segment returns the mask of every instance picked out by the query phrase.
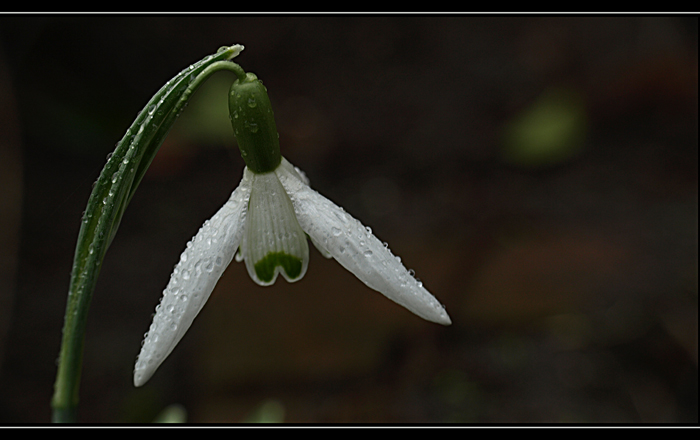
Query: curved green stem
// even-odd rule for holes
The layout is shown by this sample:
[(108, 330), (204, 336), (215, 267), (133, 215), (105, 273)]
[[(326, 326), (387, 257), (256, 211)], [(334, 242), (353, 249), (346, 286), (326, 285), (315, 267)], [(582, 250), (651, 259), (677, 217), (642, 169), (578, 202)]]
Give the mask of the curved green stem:
[(82, 221), (75, 252), (65, 315), (57, 375), (51, 405), (53, 409), (52, 420), (56, 422), (76, 422), (85, 330), (88, 311), (104, 256), (117, 230), (124, 212), (160, 146), (194, 91), (214, 73), (220, 70), (229, 70), (234, 72), (238, 78), (245, 77), (245, 73), (241, 67), (229, 60), (239, 54), (243, 46), (221, 47), (216, 54), (208, 56), (185, 69), (165, 84), (146, 105), (118, 144), (94, 185)]

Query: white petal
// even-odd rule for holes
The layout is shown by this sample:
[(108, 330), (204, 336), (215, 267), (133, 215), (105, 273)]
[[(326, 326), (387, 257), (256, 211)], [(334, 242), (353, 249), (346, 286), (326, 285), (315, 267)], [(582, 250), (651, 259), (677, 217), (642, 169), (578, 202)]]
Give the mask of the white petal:
[[(283, 158), (281, 166), (285, 167), (288, 172), (302, 181), (306, 186), (310, 185), (310, 181), (303, 171), (298, 168), (293, 166), (287, 161)], [(316, 243), (313, 237), (309, 237), (311, 241), (320, 253), (326, 258), (330, 259), (332, 256), (324, 247)]]
[(263, 174), (254, 174), (251, 191), (246, 229), (241, 246), (242, 255), (251, 278), (257, 283), (264, 286), (273, 284), (280, 272), (290, 283), (302, 278), (306, 272), (309, 258), (308, 243), (304, 232), (297, 221), (292, 203), (275, 173), (265, 173)]
[(314, 246), (321, 254), (323, 256), (328, 259), (332, 258), (334, 256), (329, 252), (321, 245), (316, 243), (315, 239), (311, 237), (309, 237)]
[(206, 302), (220, 277), (231, 261), (239, 245), (244, 228), (246, 211), (250, 190), (250, 180), (244, 175), (242, 182), (224, 205), (211, 219), (206, 221), (196, 235), (188, 244), (172, 274), (158, 306), (152, 323), (147, 333), (135, 366), (134, 375), (134, 385), (138, 387), (147, 382), (159, 366), (176, 346)]
[(450, 318), (442, 305), (406, 269), (398, 257), (394, 256), (389, 249), (362, 224), (339, 207), (306, 185), (298, 176), (291, 165), (283, 157), (281, 166), (275, 171), (293, 202), (298, 221), (302, 228), (314, 241), (317, 246), (321, 246), (343, 266), (354, 274), (367, 285), (426, 320), (445, 325), (451, 324)]

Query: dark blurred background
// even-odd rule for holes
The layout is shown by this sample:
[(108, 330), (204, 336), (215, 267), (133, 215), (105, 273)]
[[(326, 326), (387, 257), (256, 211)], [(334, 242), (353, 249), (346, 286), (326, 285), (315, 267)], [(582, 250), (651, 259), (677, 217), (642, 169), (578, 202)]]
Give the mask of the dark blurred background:
[(235, 61), (265, 81), (276, 114), (283, 155), (306, 172), (315, 188), (371, 227), (446, 306), (455, 324), (444, 327), (421, 320), (368, 288), (340, 266), (312, 249), (308, 273), (301, 282), (262, 288), (252, 282), (242, 264), (233, 262), (183, 341), (144, 388), (132, 387), (132, 368), (155, 307), (186, 242), (227, 199), (240, 180), (244, 164), (236, 148), (228, 119), (226, 94), (233, 75), (218, 72), (196, 94), (161, 149), (132, 202), (104, 262), (90, 312), (85, 346), (79, 421), (100, 423), (147, 422), (166, 411), (190, 422), (523, 422), (698, 422), (698, 21), (696, 17), (278, 16), (5, 16), (0, 17), (0, 423), (48, 423), (71, 266), (82, 211), (107, 156), (150, 97), (181, 69), (226, 45), (241, 43), (247, 48)]

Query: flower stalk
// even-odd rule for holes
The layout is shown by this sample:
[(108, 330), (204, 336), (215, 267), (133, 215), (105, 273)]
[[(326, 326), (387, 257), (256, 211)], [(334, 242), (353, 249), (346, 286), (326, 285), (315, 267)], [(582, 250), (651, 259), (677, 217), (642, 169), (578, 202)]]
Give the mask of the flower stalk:
[(216, 54), (210, 55), (183, 70), (164, 85), (144, 107), (110, 156), (94, 186), (83, 214), (74, 257), (64, 322), (57, 374), (52, 401), (52, 421), (57, 422), (76, 422), (85, 330), (90, 304), (104, 256), (115, 235), (126, 208), (159, 148), (194, 91), (212, 74), (220, 70), (231, 70), (240, 78), (245, 78), (245, 73), (241, 67), (229, 61), (243, 51), (241, 45), (220, 48)]

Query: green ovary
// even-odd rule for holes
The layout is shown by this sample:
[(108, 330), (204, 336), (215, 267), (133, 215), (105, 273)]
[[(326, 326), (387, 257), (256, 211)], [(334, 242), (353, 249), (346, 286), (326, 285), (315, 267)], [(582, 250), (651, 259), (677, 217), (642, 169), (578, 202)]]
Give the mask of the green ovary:
[(293, 280), (300, 276), (302, 268), (302, 260), (299, 258), (284, 252), (270, 252), (262, 259), (254, 265), (255, 271), (259, 279), (264, 282), (268, 283), (272, 281), (277, 266), (281, 266), (289, 278)]

